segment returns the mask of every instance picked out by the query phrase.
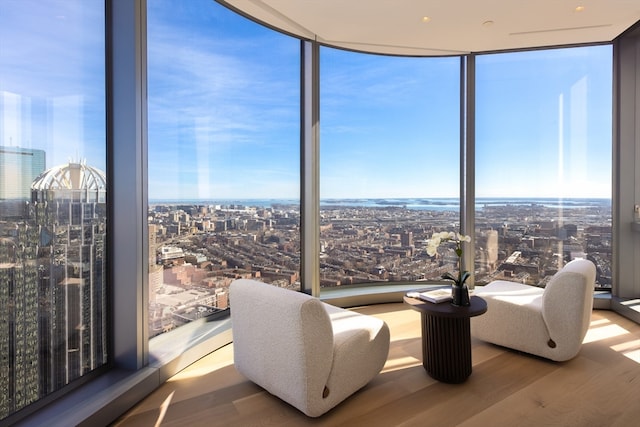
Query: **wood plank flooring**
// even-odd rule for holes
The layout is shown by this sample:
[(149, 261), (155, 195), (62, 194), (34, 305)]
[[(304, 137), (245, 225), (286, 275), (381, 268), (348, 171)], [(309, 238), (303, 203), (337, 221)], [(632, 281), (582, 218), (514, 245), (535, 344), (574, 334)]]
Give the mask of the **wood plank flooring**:
[(118, 427), (139, 426), (381, 426), (525, 426), (599, 426), (626, 427), (640, 425), (640, 326), (611, 311), (597, 310), (593, 312), (589, 331), (579, 355), (569, 362), (555, 363), (472, 339), (473, 373), (465, 383), (456, 385), (441, 383), (429, 377), (421, 365), (420, 315), (402, 303), (363, 307), (356, 310), (379, 317), (387, 322), (391, 330), (391, 345), (388, 360), (382, 372), (372, 382), (322, 417), (310, 418), (245, 379), (234, 369), (232, 344), (202, 359), (175, 376), (113, 424)]

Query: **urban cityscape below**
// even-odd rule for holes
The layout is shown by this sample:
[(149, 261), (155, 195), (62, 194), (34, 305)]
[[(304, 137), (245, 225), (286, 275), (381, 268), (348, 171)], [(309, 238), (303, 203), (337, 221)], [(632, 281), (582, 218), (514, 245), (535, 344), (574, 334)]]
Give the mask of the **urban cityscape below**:
[[(193, 320), (228, 309), (228, 285), (236, 278), (254, 278), (277, 286), (300, 289), (300, 209), (297, 200), (254, 200), (186, 201), (151, 201), (149, 211), (150, 261), (150, 336), (166, 332)], [(436, 257), (427, 255), (427, 241), (433, 233), (443, 231), (460, 231), (459, 203), (457, 198), (409, 199), (334, 199), (321, 201), (320, 222), (321, 287), (347, 286), (354, 284), (398, 283), (413, 282), (442, 283), (442, 274), (456, 270), (458, 263), (453, 246), (442, 244)], [(606, 290), (611, 288), (611, 201), (607, 199), (499, 198), (480, 198), (476, 200), (475, 239), (475, 286), (499, 279), (544, 286), (554, 273), (572, 258), (586, 258), (594, 262), (597, 268), (596, 289)]]

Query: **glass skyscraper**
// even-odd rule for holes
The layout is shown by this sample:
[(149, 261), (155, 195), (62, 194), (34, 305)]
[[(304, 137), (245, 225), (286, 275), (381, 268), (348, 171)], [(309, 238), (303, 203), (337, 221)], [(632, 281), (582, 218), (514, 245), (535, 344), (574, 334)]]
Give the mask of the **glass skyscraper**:
[(0, 299), (6, 303), (0, 304), (0, 379), (0, 419), (49, 394), (107, 362), (105, 245), (106, 241), (106, 178), (102, 171), (81, 163), (71, 163), (44, 171), (31, 184), (31, 201), (23, 201), (25, 217), (4, 222), (4, 231), (0, 244)]
[(0, 146), (0, 201), (26, 199), (30, 198), (30, 188), (32, 183), (37, 176), (45, 170), (46, 164), (46, 156), (44, 150), (6, 146)]

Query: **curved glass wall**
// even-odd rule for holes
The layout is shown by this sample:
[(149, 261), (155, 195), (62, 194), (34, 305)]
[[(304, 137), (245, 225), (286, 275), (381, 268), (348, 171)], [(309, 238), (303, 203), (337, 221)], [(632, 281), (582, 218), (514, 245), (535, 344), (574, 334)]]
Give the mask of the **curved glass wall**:
[(597, 289), (611, 289), (612, 203), (612, 46), (595, 46), (486, 55), (476, 57), (476, 205), (476, 284), (502, 279), (543, 286), (558, 269), (571, 259), (579, 257), (593, 261), (597, 267)]
[(148, 75), (149, 303), (149, 336), (153, 337), (200, 319), (227, 312), (229, 283), (236, 278), (253, 278), (284, 287), (299, 289), (300, 251), (299, 165), (300, 55), (299, 41), (260, 26), (208, 0), (148, 2)]
[(326, 287), (363, 283), (408, 282), (438, 279), (445, 272), (454, 269), (458, 259), (453, 250), (445, 250), (437, 257), (430, 257), (426, 251), (426, 241), (435, 231), (459, 231), (460, 91), (460, 58), (408, 58), (372, 55), (325, 48), (320, 49), (320, 235), (321, 249), (320, 272), (321, 286)]
[(107, 364), (109, 333), (107, 318), (106, 240), (107, 232), (105, 48), (105, 6), (102, 0), (27, 0), (18, 2), (2, 2), (0, 14), (0, 422), (35, 403), (40, 404), (50, 396)]
[[(226, 289), (235, 277), (254, 277), (279, 286), (299, 288), (300, 242), (299, 231), (299, 42), (242, 18), (215, 3), (201, 2), (149, 5), (149, 274), (151, 336), (227, 308)], [(459, 265), (453, 246), (441, 245), (436, 256), (428, 256), (426, 242), (435, 231), (460, 231), (460, 141), (461, 57), (414, 58), (373, 55), (320, 47), (320, 125), (320, 205), (320, 280), (323, 287), (368, 283), (410, 283), (438, 280)], [(599, 266), (598, 287), (610, 287), (611, 209), (611, 163), (598, 168), (593, 159), (611, 158), (611, 46), (596, 46), (476, 56), (475, 106), (476, 284), (500, 278), (540, 284), (571, 257), (587, 256)]]

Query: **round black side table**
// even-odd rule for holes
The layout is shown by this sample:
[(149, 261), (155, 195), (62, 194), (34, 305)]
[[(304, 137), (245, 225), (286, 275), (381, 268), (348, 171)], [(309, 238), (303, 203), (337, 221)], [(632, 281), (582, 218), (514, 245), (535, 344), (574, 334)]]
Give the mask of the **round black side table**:
[(403, 301), (421, 313), (422, 327), (422, 343), (423, 365), (428, 374), (435, 379), (447, 383), (462, 383), (468, 378), (472, 371), (470, 327), (470, 318), (485, 313), (487, 309), (486, 301), (479, 297), (473, 295), (470, 300), (470, 306), (464, 307), (454, 306), (447, 302), (437, 304), (423, 301), (419, 299), (405, 296)]

